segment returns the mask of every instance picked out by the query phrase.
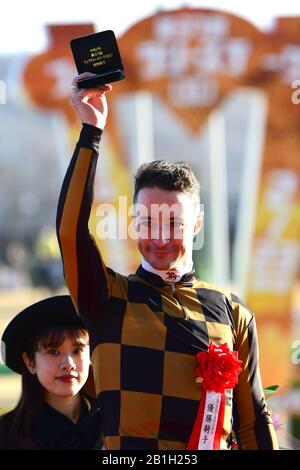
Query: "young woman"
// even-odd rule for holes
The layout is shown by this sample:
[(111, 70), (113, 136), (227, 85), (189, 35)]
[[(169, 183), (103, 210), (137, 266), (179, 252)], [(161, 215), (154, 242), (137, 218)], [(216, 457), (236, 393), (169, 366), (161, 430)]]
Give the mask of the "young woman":
[(76, 313), (69, 296), (56, 296), (35, 303), (16, 315), (6, 328), (2, 337), (2, 358), (9, 368), (22, 375), (22, 393), (16, 408), (0, 417), (0, 449), (101, 449), (101, 414), (96, 402), (91, 396), (93, 389), (92, 377), (90, 372), (89, 337), (84, 325)]

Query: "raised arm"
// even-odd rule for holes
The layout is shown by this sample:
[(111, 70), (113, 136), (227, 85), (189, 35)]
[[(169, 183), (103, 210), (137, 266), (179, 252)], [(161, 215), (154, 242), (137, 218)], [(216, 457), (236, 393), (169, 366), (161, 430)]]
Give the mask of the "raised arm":
[(77, 80), (88, 74), (83, 74), (73, 80), (72, 87), (73, 92), (71, 103), (83, 125), (82, 130), (64, 179), (58, 203), (57, 220), (57, 234), (60, 246), (64, 268), (65, 279), (74, 303), (89, 323), (97, 308), (105, 302), (109, 295), (109, 280), (105, 266), (95, 242), (88, 229), (88, 224), (93, 198), (93, 189), (101, 135), (106, 123), (108, 108), (105, 93), (111, 90), (111, 85), (106, 85), (101, 89), (78, 90), (76, 86)]

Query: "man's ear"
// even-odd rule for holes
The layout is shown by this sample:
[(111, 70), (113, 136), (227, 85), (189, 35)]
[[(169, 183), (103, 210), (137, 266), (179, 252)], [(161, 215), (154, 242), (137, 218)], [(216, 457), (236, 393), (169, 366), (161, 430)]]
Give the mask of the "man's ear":
[(36, 368), (33, 360), (29, 359), (29, 358), (26, 352), (25, 351), (22, 355), (22, 358), (29, 372), (34, 375), (36, 372)]
[(202, 213), (201, 213), (197, 215), (196, 224), (195, 222), (194, 231), (194, 235), (197, 235), (200, 231), (202, 227), (203, 223), (203, 217)]

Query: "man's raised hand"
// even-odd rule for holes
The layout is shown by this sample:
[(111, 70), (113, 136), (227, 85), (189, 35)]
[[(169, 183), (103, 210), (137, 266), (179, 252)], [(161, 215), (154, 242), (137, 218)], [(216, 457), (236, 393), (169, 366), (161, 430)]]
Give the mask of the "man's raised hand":
[(113, 88), (108, 84), (100, 88), (80, 89), (76, 86), (79, 79), (95, 75), (89, 72), (86, 72), (76, 76), (72, 82), (72, 96), (70, 102), (81, 122), (95, 126), (103, 130), (105, 126), (108, 112), (108, 107), (105, 94)]

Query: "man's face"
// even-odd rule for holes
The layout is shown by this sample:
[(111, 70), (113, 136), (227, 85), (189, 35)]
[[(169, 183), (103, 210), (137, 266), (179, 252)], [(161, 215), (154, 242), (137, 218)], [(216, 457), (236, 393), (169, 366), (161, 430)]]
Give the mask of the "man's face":
[(135, 207), (135, 225), (138, 235), (138, 247), (141, 254), (146, 261), (154, 268), (160, 270), (166, 270), (174, 268), (181, 268), (186, 261), (191, 259), (192, 255), (193, 241), (194, 235), (201, 229), (201, 220), (194, 201), (185, 193), (178, 191), (169, 191), (155, 187), (153, 188), (144, 188), (139, 191)]

